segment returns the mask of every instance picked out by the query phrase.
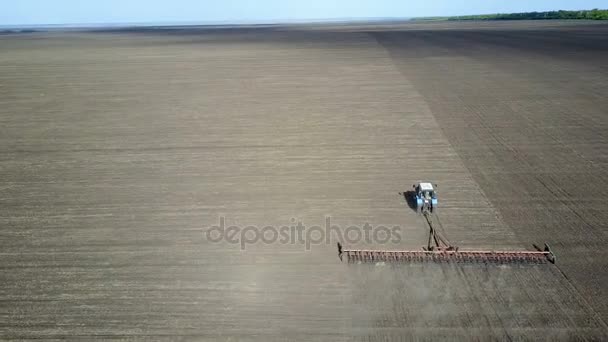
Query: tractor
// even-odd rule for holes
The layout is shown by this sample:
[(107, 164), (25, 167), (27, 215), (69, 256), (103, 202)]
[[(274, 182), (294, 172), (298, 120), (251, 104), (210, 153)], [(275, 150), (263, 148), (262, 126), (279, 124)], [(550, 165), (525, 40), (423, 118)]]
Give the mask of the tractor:
[(416, 206), (417, 211), (421, 213), (428, 211), (432, 213), (437, 207), (438, 203), (436, 189), (437, 186), (429, 182), (421, 182), (413, 185), (414, 191), (414, 198)]

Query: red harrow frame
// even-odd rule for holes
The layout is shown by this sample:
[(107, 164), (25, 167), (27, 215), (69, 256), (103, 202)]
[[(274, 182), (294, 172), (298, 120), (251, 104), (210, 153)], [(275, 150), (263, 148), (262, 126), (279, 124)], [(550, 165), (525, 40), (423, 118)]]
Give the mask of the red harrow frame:
[(543, 264), (548, 262), (555, 263), (555, 256), (546, 244), (545, 249), (541, 251), (504, 251), (442, 250), (435, 250), (431, 251), (425, 250), (414, 251), (380, 250), (354, 250), (344, 249), (339, 245), (339, 255), (341, 259), (345, 257), (348, 262), (417, 262), (475, 263), (510, 264), (518, 263), (525, 264), (535, 263), (536, 264)]

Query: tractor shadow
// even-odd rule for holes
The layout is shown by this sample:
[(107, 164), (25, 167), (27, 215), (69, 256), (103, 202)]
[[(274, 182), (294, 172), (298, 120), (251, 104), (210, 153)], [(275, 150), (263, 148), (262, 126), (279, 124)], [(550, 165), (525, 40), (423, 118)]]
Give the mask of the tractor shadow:
[(409, 191), (400, 192), (399, 194), (403, 196), (408, 205), (409, 208), (414, 211), (417, 212), (417, 207), (415, 199), (415, 191), (411, 190), (407, 190)]

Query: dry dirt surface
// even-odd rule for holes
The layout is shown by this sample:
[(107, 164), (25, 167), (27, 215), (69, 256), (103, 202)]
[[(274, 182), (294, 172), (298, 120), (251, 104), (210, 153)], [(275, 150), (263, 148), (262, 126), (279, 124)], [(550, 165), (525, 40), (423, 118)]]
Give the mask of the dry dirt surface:
[[(333, 341), (452, 340), (608, 340), (608, 270), (605, 246), (608, 205), (608, 25), (583, 22), (485, 22), (301, 26), (250, 28), (167, 28), (5, 35), (0, 38), (0, 339), (271, 340)], [(317, 238), (329, 219), (340, 234), (353, 225), (398, 227), (399, 239), (382, 244), (377, 241), (351, 241), (355, 247), (416, 250), (426, 243), (427, 231), (421, 216), (409, 207), (404, 195), (419, 180), (439, 183), (439, 218), (445, 235), (462, 248), (523, 250), (548, 241), (557, 255), (557, 265), (351, 264), (339, 261), (333, 238), (307, 245), (296, 240), (241, 244), (210, 241), (208, 231), (225, 216), (225, 227), (318, 225)]]

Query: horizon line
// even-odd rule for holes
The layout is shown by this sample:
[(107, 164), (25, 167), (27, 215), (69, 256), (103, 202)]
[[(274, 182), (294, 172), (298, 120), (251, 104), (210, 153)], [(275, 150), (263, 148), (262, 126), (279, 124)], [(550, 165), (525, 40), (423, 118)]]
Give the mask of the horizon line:
[(38, 24), (10, 24), (6, 25), (0, 24), (0, 29), (12, 28), (17, 29), (40, 28), (92, 28), (115, 27), (120, 27), (173, 26), (234, 26), (257, 25), (275, 25), (319, 23), (338, 23), (361, 22), (405, 21), (407, 21), (417, 17), (338, 17), (336, 18), (310, 19), (288, 19), (266, 20), (223, 20), (201, 21), (158, 21), (146, 22), (142, 21), (128, 22), (112, 22), (102, 23), (98, 22), (84, 23)]

